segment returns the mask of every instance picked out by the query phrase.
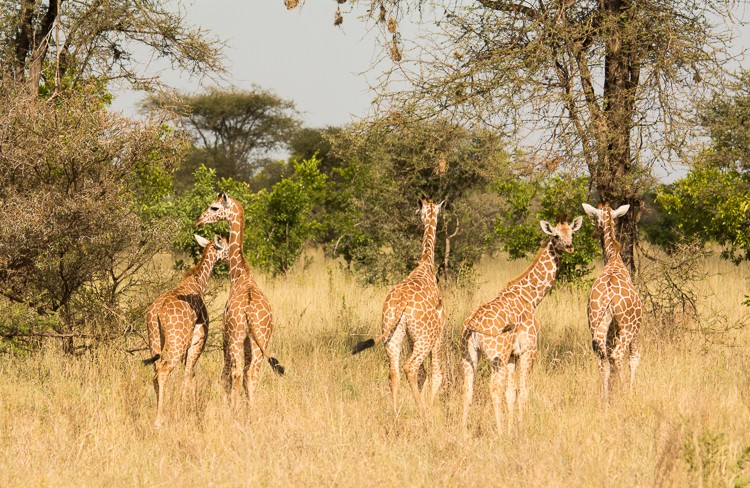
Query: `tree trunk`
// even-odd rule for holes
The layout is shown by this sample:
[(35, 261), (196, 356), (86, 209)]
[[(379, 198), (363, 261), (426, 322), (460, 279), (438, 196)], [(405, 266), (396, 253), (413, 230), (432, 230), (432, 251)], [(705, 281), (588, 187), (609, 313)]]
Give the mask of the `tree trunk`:
[(632, 0), (607, 0), (603, 5), (607, 28), (603, 96), (603, 110), (606, 126), (606, 150), (604, 154), (604, 161), (599, 161), (599, 170), (595, 176), (595, 185), (601, 200), (608, 203), (614, 208), (624, 204), (631, 204), (631, 210), (618, 220), (616, 228), (618, 240), (621, 244), (621, 255), (626, 265), (634, 272), (635, 266), (633, 258), (635, 246), (638, 240), (638, 221), (640, 210), (639, 200), (633, 182), (633, 161), (631, 149), (631, 136), (634, 115), (636, 91), (639, 82), (640, 66), (640, 56), (633, 34), (628, 27), (632, 24), (636, 7), (632, 4)]

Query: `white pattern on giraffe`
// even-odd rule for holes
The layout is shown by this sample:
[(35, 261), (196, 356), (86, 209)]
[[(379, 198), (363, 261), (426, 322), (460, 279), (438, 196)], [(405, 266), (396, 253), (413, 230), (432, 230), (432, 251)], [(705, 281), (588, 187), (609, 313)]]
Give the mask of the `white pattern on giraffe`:
[[(462, 330), (462, 366), (464, 375), (463, 396), (463, 413), (462, 422), (464, 434), (468, 434), (468, 415), (473, 395), (473, 386), (479, 351), (483, 352), (490, 362), (492, 370), (490, 384), (490, 390), (498, 431), (503, 432), (502, 396), (504, 392), (507, 409), (507, 430), (512, 428), (515, 400), (518, 393), (518, 419), (520, 423), (528, 396), (527, 379), (537, 353), (537, 336), (540, 329), (535, 317), (535, 309), (553, 285), (563, 252), (573, 252), (572, 236), (582, 225), (582, 217), (577, 217), (570, 225), (564, 221), (554, 227), (546, 221), (539, 222), (543, 231), (552, 237), (539, 251), (535, 259), (526, 271), (510, 282), (490, 301), (475, 308), (464, 322)], [(519, 371), (518, 392), (515, 385), (515, 371), (517, 363)]]

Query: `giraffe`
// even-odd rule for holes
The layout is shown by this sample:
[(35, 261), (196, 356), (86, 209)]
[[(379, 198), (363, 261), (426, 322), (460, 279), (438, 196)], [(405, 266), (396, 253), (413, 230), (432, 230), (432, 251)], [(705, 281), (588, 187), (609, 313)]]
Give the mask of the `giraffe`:
[(218, 197), (204, 212), (196, 222), (196, 226), (226, 220), (230, 226), (229, 246), (230, 289), (224, 312), (223, 342), (224, 364), (222, 379), (232, 405), (236, 406), (240, 388), (244, 385), (248, 405), (252, 405), (263, 357), (267, 359), (274, 372), (283, 376), (285, 369), (277, 360), (266, 353), (266, 347), (271, 336), (273, 327), (273, 317), (270, 303), (253, 278), (250, 266), (245, 257), (243, 247), (245, 218), (243, 206), (236, 200), (221, 192)]
[(443, 379), (442, 359), (443, 334), (445, 326), (445, 320), (440, 292), (437, 283), (434, 266), (434, 253), (437, 219), (443, 203), (437, 204), (423, 197), (419, 201), (419, 213), (425, 228), (423, 236), (420, 258), (416, 268), (389, 292), (383, 306), (381, 326), (382, 333), (379, 337), (358, 343), (352, 350), (353, 355), (384, 341), (390, 368), (390, 387), (394, 411), (398, 412), (398, 398), (400, 383), (399, 361), (403, 341), (407, 334), (413, 346), (411, 355), (403, 367), (420, 411), (424, 411), (424, 401), (421, 394), (419, 382), (419, 373), (426, 356), (431, 354), (432, 371), (430, 405), (432, 405)]
[(588, 318), (590, 331), (592, 335), (592, 346), (599, 359), (599, 370), (602, 378), (603, 398), (607, 402), (611, 385), (611, 370), (613, 369), (619, 374), (620, 382), (624, 383), (623, 359), (629, 351), (630, 382), (628, 387), (632, 393), (637, 368), (640, 361), (637, 339), (642, 320), (642, 304), (639, 296), (633, 285), (630, 274), (620, 255), (620, 245), (616, 239), (614, 221), (629, 211), (629, 205), (623, 205), (614, 210), (607, 204), (596, 208), (584, 202), (583, 207), (586, 213), (596, 219), (597, 226), (603, 230), (606, 263), (604, 269), (595, 280), (590, 293), (588, 307)]
[(463, 393), (463, 434), (468, 436), (468, 416), (473, 394), (473, 385), (479, 350), (486, 355), (491, 365), (490, 392), (499, 434), (503, 432), (502, 394), (505, 394), (507, 413), (507, 430), (512, 429), (516, 397), (515, 370), (518, 365), (518, 422), (522, 420), (523, 410), (528, 397), (527, 379), (537, 353), (537, 336), (540, 328), (535, 316), (536, 308), (554, 283), (563, 252), (573, 253), (572, 237), (582, 224), (582, 217), (578, 216), (570, 225), (563, 220), (554, 227), (547, 221), (539, 221), (542, 231), (552, 237), (541, 247), (531, 265), (518, 277), (511, 281), (491, 300), (475, 308), (463, 323), (462, 332), (462, 367), (464, 376)]
[(183, 398), (187, 391), (194, 392), (194, 367), (206, 343), (209, 321), (208, 313), (204, 301), (204, 293), (212, 270), (216, 261), (228, 259), (228, 243), (222, 236), (216, 236), (211, 242), (198, 235), (194, 235), (197, 241), (204, 249), (199, 263), (186, 272), (179, 284), (174, 288), (160, 295), (147, 309), (146, 316), (150, 348), (152, 357), (143, 361), (144, 364), (154, 364), (156, 375), (154, 386), (157, 396), (157, 414), (154, 426), (161, 427), (163, 420), (164, 396), (166, 383), (171, 371), (181, 358), (185, 357), (185, 374), (183, 386)]

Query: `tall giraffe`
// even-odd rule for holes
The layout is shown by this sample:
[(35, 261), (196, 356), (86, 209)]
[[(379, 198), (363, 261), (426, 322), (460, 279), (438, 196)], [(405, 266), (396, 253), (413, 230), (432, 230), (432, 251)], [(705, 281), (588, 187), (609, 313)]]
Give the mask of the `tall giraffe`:
[(249, 406), (253, 404), (253, 398), (263, 358), (267, 359), (273, 370), (280, 375), (284, 375), (284, 369), (275, 358), (266, 354), (266, 347), (271, 336), (273, 327), (273, 318), (270, 303), (253, 278), (251, 268), (244, 255), (243, 247), (245, 218), (243, 206), (236, 200), (221, 192), (218, 197), (204, 212), (195, 224), (196, 226), (226, 220), (230, 226), (229, 248), (230, 288), (224, 312), (223, 349), (225, 362), (222, 377), (225, 388), (229, 394), (232, 405), (237, 405), (237, 396), (243, 384)]
[(422, 241), (421, 254), (417, 267), (391, 290), (387, 296), (383, 307), (381, 327), (382, 333), (379, 337), (358, 343), (352, 350), (352, 354), (356, 354), (385, 340), (385, 348), (390, 367), (390, 386), (394, 410), (398, 411), (398, 397), (400, 381), (399, 363), (402, 344), (407, 333), (413, 346), (411, 355), (404, 366), (404, 371), (420, 410), (424, 410), (424, 402), (420, 391), (419, 378), (419, 371), (428, 354), (431, 354), (432, 371), (430, 405), (432, 405), (443, 379), (442, 362), (442, 350), (445, 322), (440, 291), (437, 285), (434, 266), (434, 251), (438, 213), (441, 209), (443, 202), (437, 204), (422, 197), (419, 202), (419, 213), (425, 228)]
[(211, 242), (198, 235), (195, 235), (196, 240), (204, 249), (200, 262), (187, 271), (177, 286), (159, 296), (147, 309), (146, 316), (150, 348), (153, 357), (142, 361), (146, 364), (154, 364), (156, 375), (154, 382), (157, 398), (157, 413), (155, 424), (158, 428), (163, 423), (163, 412), (165, 387), (169, 374), (181, 358), (185, 357), (185, 374), (183, 386), (183, 397), (187, 391), (194, 392), (194, 367), (206, 343), (209, 319), (204, 300), (204, 294), (212, 270), (216, 261), (228, 259), (228, 243), (222, 236), (216, 236)]
[(584, 202), (583, 207), (588, 215), (595, 217), (597, 226), (603, 230), (606, 263), (603, 270), (593, 283), (588, 304), (588, 317), (593, 349), (599, 358), (599, 369), (602, 379), (604, 401), (608, 399), (611, 382), (611, 369), (614, 368), (619, 375), (621, 383), (625, 381), (622, 361), (629, 350), (630, 381), (629, 385), (631, 392), (634, 384), (636, 370), (640, 360), (637, 339), (642, 320), (642, 304), (639, 296), (633, 285), (630, 274), (620, 255), (620, 245), (616, 239), (614, 221), (629, 211), (629, 205), (623, 205), (613, 211), (608, 204), (596, 208)]
[(464, 375), (463, 396), (463, 431), (467, 434), (469, 408), (473, 397), (473, 385), (479, 350), (490, 360), (491, 368), (490, 392), (494, 409), (498, 431), (503, 432), (502, 396), (504, 392), (507, 409), (507, 430), (512, 428), (516, 395), (515, 370), (518, 363), (518, 418), (520, 423), (528, 396), (527, 379), (537, 353), (537, 338), (539, 326), (535, 316), (535, 309), (553, 285), (563, 252), (573, 253), (572, 237), (580, 229), (583, 217), (576, 217), (570, 225), (566, 222), (559, 222), (554, 228), (549, 222), (540, 221), (541, 230), (550, 236), (549, 240), (538, 252), (534, 261), (520, 276), (510, 282), (490, 301), (475, 308), (464, 322), (462, 330), (462, 366)]

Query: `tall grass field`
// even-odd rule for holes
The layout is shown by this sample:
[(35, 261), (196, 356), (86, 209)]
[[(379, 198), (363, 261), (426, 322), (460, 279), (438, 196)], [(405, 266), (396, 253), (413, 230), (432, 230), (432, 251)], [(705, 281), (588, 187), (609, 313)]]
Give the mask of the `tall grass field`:
[[(213, 317), (209, 345), (197, 365), (197, 394), (194, 402), (180, 402), (181, 365), (173, 373), (168, 386), (165, 427), (153, 428), (156, 410), (152, 368), (140, 364), (149, 352), (130, 353), (126, 350), (146, 346), (136, 337), (92, 349), (77, 357), (64, 356), (52, 341), (41, 352), (0, 356), (0, 486), (512, 486), (750, 486), (750, 330), (742, 327), (750, 309), (741, 304), (749, 286), (750, 268), (710, 258), (702, 264), (710, 276), (697, 284), (700, 320), (676, 324), (670, 331), (646, 317), (640, 339), (642, 358), (633, 395), (617, 390), (608, 405), (602, 404), (597, 366), (586, 319), (587, 287), (556, 287), (539, 306), (540, 353), (530, 379), (530, 399), (524, 419), (515, 432), (497, 434), (488, 391), (489, 366), (481, 360), (470, 418), (470, 437), (464, 440), (460, 429), (461, 385), (459, 342), (461, 323), (473, 307), (493, 297), (509, 281), (525, 269), (529, 261), (509, 261), (502, 257), (484, 259), (472, 284), (443, 288), (447, 322), (447, 375), (435, 406), (420, 417), (404, 377), (398, 414), (391, 408), (387, 365), (382, 345), (351, 357), (351, 345), (379, 333), (380, 308), (390, 287), (364, 286), (338, 264), (316, 255), (283, 278), (256, 277), (273, 305), (276, 325), (270, 350), (288, 370), (285, 377), (276, 377), (265, 363), (253, 408), (231, 409), (221, 384), (222, 356), (220, 348), (221, 312), (225, 291), (209, 299)], [(718, 332), (712, 326), (720, 316), (727, 330)], [(226, 290), (228, 281), (217, 281), (218, 289)]]

